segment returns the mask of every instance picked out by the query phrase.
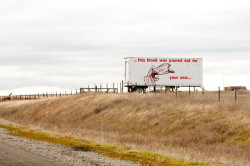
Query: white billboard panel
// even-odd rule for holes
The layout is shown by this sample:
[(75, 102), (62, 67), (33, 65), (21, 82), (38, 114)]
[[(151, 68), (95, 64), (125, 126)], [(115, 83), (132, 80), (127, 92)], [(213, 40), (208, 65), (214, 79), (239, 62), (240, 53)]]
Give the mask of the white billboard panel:
[(201, 58), (164, 58), (142, 57), (129, 57), (125, 59), (125, 86), (136, 85), (151, 85), (176, 86), (196, 86), (203, 87), (203, 64)]

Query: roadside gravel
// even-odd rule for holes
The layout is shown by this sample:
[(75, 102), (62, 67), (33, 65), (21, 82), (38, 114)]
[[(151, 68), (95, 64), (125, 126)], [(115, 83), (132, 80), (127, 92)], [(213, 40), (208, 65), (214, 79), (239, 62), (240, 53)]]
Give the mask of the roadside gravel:
[(67, 164), (68, 165), (79, 166), (77, 165), (92, 166), (137, 166), (140, 164), (135, 164), (129, 161), (126, 161), (107, 157), (96, 153), (84, 151), (82, 151), (75, 149), (75, 150), (70, 147), (60, 145), (47, 142), (33, 140), (14, 136), (12, 136), (5, 134), (6, 130), (0, 128), (0, 140), (9, 144), (16, 147), (35, 154), (57, 161), (63, 162)]

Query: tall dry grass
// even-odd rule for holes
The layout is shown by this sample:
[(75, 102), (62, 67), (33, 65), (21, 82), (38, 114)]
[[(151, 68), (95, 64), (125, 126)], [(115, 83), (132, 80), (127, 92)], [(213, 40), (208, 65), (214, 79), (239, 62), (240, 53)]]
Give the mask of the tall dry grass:
[(174, 93), (162, 94), (85, 94), (67, 97), (32, 101), (20, 101), (0, 103), (0, 118), (16, 123), (20, 124), (82, 137), (100, 142), (121, 144), (152, 151), (164, 153), (189, 160), (202, 161), (209, 161), (231, 165), (250, 165), (250, 92), (242, 92), (238, 94), (238, 101), (234, 102), (234, 96), (233, 92), (222, 92), (221, 97), (221, 102), (218, 102), (218, 94), (215, 92), (209, 92), (202, 96), (202, 94), (197, 92), (190, 96), (185, 92), (180, 92), (177, 98)]

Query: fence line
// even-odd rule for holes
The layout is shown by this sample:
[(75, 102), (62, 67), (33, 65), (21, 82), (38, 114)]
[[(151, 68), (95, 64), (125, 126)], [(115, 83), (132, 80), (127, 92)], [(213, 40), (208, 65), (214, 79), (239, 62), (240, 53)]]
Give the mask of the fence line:
[[(109, 86), (109, 84), (106, 84), (106, 87), (101, 84), (100, 83), (99, 87), (96, 85), (94, 85), (94, 87), (87, 86), (87, 88), (80, 88), (79, 91), (76, 88), (74, 94), (72, 90), (69, 93), (66, 91), (62, 93), (63, 92), (47, 93), (49, 92), (44, 93), (20, 95), (6, 96), (0, 96), (0, 102), (4, 101), (15, 100), (24, 100), (39, 99), (53, 97), (60, 97), (64, 96), (73, 95), (81, 93), (87, 93), (91, 92), (100, 93), (123, 93), (124, 91), (123, 81), (119, 83), (114, 83)], [(172, 92), (175, 93), (176, 97), (178, 97), (178, 87), (173, 87), (161, 86), (157, 86), (156, 84), (154, 85), (147, 85), (148, 89), (150, 92), (154, 92), (155, 94), (158, 92), (164, 93), (165, 90), (165, 94), (169, 91), (171, 91), (171, 88), (172, 88)], [(219, 86), (218, 88), (218, 100), (220, 103), (221, 99), (221, 90)], [(235, 103), (238, 99), (237, 88), (234, 91), (234, 97)], [(191, 86), (188, 86), (188, 95), (191, 96)], [(202, 95), (205, 95), (205, 90), (206, 89), (202, 88)], [(143, 93), (147, 92), (145, 90), (147, 89), (143, 89), (143, 90), (139, 92)], [(196, 92), (195, 90), (195, 86), (194, 88), (194, 92)], [(137, 86), (136, 84), (135, 87)], [(165, 89), (162, 88), (164, 87)], [(152, 89), (153, 87), (153, 91)]]
[(39, 99), (53, 97), (60, 97), (65, 96), (78, 94), (77, 92), (73, 94), (74, 93), (60, 93), (62, 92), (58, 93), (57, 92), (55, 93), (49, 93), (51, 94), (45, 93), (32, 94), (24, 95), (20, 95), (4, 96), (0, 96), (0, 102), (4, 101), (15, 100), (24, 100)]

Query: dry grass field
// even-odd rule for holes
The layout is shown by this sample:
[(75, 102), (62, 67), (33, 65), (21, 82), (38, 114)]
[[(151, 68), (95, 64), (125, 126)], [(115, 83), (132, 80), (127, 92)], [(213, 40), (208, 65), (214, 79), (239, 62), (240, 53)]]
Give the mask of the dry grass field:
[(72, 135), (99, 142), (117, 144), (129, 146), (140, 149), (166, 154), (187, 160), (207, 162), (229, 165), (250, 165), (250, 92), (240, 92), (238, 95), (238, 101), (234, 102), (234, 96), (233, 92), (221, 92), (221, 102), (218, 102), (218, 96), (216, 92), (208, 92), (203, 96), (198, 92), (192, 93), (190, 97), (187, 92), (181, 92), (176, 99), (175, 93), (161, 94), (84, 94), (59, 98), (24, 101), (12, 101), (0, 103), (0, 118), (14, 123), (36, 128)]

